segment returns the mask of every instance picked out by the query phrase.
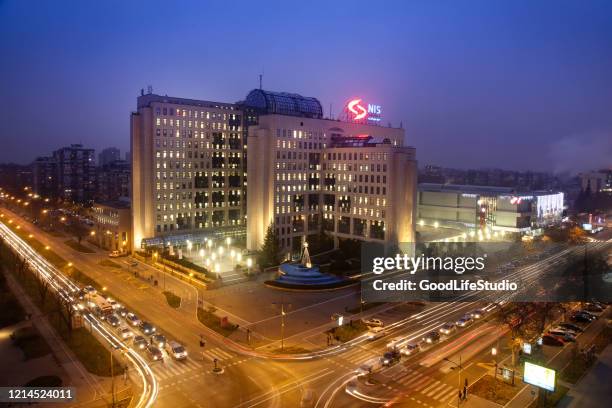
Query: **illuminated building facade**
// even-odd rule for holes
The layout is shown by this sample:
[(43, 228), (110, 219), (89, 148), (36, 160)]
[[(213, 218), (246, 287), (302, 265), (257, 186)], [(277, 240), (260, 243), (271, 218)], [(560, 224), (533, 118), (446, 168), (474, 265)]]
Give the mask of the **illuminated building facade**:
[(418, 225), (455, 228), (461, 230), (477, 230), (488, 229), (492, 231), (499, 231), (522, 234), (530, 234), (542, 227), (555, 224), (561, 222), (564, 206), (564, 194), (560, 192), (536, 191), (525, 193), (518, 193), (511, 187), (499, 187), (421, 183), (418, 187)]
[(262, 244), (268, 227), (271, 223), (276, 230), (280, 245), (285, 253), (298, 250), (303, 238), (324, 231), (334, 238), (336, 245), (339, 239), (353, 239), (383, 243), (402, 242), (414, 242), (416, 180), (417, 172), (414, 148), (404, 146), (404, 130), (353, 122), (272, 114), (259, 117), (258, 125), (249, 127), (248, 137), (249, 155), (258, 159), (248, 161), (249, 187), (247, 206), (247, 249), (258, 249)]

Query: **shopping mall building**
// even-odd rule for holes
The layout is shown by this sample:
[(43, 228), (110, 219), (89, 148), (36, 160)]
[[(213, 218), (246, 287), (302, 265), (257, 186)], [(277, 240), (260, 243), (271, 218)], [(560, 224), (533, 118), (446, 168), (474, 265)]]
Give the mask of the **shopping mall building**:
[(419, 226), (428, 226), (453, 228), (462, 231), (485, 230), (531, 235), (541, 233), (541, 228), (561, 221), (564, 207), (564, 196), (562, 192), (538, 191), (518, 193), (511, 188), (499, 187), (421, 183), (418, 187), (418, 208), (417, 217)]
[(268, 226), (273, 225), (284, 253), (299, 248), (304, 238), (324, 230), (337, 242), (343, 238), (388, 243), (414, 240), (415, 228), (417, 169), (414, 148), (404, 146), (404, 129), (380, 126), (380, 106), (363, 104), (360, 99), (349, 102), (340, 120), (324, 119), (322, 106), (316, 98), (254, 89), (239, 103), (226, 103), (144, 94), (137, 99), (137, 111), (131, 114), (132, 180), (132, 225), (135, 249), (171, 243), (181, 245), (187, 240), (197, 244), (208, 238), (219, 239), (230, 237), (244, 238), (248, 250), (261, 248)]

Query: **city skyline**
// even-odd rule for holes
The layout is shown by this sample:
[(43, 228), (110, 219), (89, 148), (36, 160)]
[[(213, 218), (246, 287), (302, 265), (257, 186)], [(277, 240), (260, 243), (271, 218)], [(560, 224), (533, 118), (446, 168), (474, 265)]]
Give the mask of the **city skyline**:
[[(183, 3), (173, 11), (177, 19), (165, 22), (163, 6), (145, 8), (123, 4), (119, 14), (114, 6), (71, 6), (70, 21), (64, 16), (65, 6), (43, 4), (33, 8), (26, 3), (4, 2), (0, 8), (2, 54), (12, 56), (2, 68), (3, 97), (0, 132), (5, 141), (0, 160), (26, 164), (62, 145), (81, 143), (98, 151), (110, 145), (128, 151), (130, 112), (135, 110), (134, 98), (150, 84), (156, 94), (235, 102), (259, 86), (258, 75), (263, 73), (263, 89), (294, 92), (320, 99), (326, 116), (337, 117), (346, 101), (357, 96), (383, 106), (383, 123), (406, 128), (406, 144), (417, 148), (419, 163), (464, 168), (490, 167), (573, 172), (610, 165), (612, 122), (605, 108), (611, 103), (609, 70), (612, 60), (604, 51), (610, 46), (610, 4), (591, 2), (585, 6), (544, 2), (529, 6), (472, 2), (463, 9), (416, 3), (407, 6), (397, 3), (386, 8), (325, 6), (325, 13), (318, 13), (314, 4), (297, 8), (279, 4), (218, 6)], [(258, 16), (265, 22), (253, 30), (248, 16)], [(333, 23), (339, 18), (349, 18), (354, 29)], [(311, 24), (295, 24), (293, 16), (298, 14)], [(138, 21), (148, 21), (147, 30), (138, 29)], [(25, 142), (33, 148), (20, 150)]]

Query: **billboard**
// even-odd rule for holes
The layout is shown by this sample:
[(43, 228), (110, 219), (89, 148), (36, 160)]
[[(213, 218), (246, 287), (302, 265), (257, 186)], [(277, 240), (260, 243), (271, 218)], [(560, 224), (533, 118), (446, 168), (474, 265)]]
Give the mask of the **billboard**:
[(523, 381), (527, 383), (544, 389), (549, 391), (554, 392), (555, 388), (555, 378), (556, 372), (554, 370), (528, 362), (525, 362)]

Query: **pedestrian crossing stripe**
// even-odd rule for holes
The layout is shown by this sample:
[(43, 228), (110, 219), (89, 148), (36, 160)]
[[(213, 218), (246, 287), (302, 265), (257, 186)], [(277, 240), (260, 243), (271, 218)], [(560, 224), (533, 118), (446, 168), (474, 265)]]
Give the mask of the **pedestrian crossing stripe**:
[(438, 382), (437, 380), (437, 383), (428, 393), (422, 392), (424, 394), (428, 397), (432, 397), (433, 395), (437, 393), (441, 390), (445, 388), (446, 388), (446, 384)]
[(202, 353), (208, 360), (212, 361), (216, 358), (218, 360), (228, 360), (234, 357), (234, 356), (218, 348), (213, 348), (215, 349), (207, 350), (203, 351)]

